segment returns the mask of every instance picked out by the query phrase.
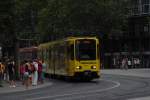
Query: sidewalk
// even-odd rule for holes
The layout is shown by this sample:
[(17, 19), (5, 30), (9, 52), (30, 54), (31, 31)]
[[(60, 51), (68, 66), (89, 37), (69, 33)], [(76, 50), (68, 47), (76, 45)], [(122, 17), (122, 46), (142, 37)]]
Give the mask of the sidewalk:
[(5, 93), (9, 93), (16, 92), (25, 91), (29, 90), (36, 89), (48, 86), (52, 85), (52, 83), (48, 80), (44, 80), (46, 81), (42, 84), (38, 84), (37, 86), (30, 86), (27, 90), (24, 85), (23, 86), (21, 81), (17, 81), (16, 83), (16, 87), (15, 88), (11, 87), (9, 87), (9, 83), (5, 81), (3, 83), (3, 87), (0, 87), (0, 94)]
[(141, 77), (146, 78), (150, 78), (150, 69), (146, 68), (142, 68), (144, 69), (130, 69), (126, 70), (122, 69), (102, 69), (101, 72), (103, 74), (108, 74), (119, 75), (132, 76)]

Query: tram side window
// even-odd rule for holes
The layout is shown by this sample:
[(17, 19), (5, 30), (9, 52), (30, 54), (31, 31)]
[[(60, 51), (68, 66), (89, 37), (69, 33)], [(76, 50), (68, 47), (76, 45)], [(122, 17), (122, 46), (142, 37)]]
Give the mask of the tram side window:
[(49, 60), (51, 63), (51, 55), (52, 57), (51, 52), (51, 48), (49, 48)]
[(44, 60), (48, 59), (47, 58), (47, 54), (46, 50), (43, 50), (44, 54)]
[(42, 55), (42, 59), (44, 59), (44, 50), (42, 48), (41, 53)]
[(74, 60), (74, 45), (72, 45), (74, 44), (70, 45), (69, 49), (70, 55), (70, 59), (73, 60)]
[(49, 52), (47, 48), (46, 50), (46, 58), (48, 61), (49, 57)]
[(100, 56), (100, 48), (98, 44), (97, 45), (97, 57), (99, 60)]

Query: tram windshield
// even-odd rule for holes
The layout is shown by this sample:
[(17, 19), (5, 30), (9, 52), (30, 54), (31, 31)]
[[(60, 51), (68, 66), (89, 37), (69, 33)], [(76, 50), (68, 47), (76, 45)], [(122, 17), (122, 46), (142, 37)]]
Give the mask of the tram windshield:
[(81, 40), (76, 40), (76, 59), (79, 60), (96, 60), (96, 41), (91, 39), (79, 39)]

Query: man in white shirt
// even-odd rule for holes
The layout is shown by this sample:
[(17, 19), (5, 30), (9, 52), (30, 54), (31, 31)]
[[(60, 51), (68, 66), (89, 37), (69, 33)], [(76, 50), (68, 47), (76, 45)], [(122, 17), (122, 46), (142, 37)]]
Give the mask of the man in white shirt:
[(37, 85), (38, 79), (38, 64), (34, 59), (33, 63), (33, 67), (35, 67), (35, 69), (32, 76), (32, 85), (35, 86)]

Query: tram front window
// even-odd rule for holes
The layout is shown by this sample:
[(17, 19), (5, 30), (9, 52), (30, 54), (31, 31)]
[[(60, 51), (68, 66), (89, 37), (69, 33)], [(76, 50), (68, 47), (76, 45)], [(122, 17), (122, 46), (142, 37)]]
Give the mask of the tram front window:
[(85, 39), (84, 40), (82, 39), (78, 40), (76, 42), (76, 59), (79, 60), (96, 60), (96, 41), (95, 40)]

